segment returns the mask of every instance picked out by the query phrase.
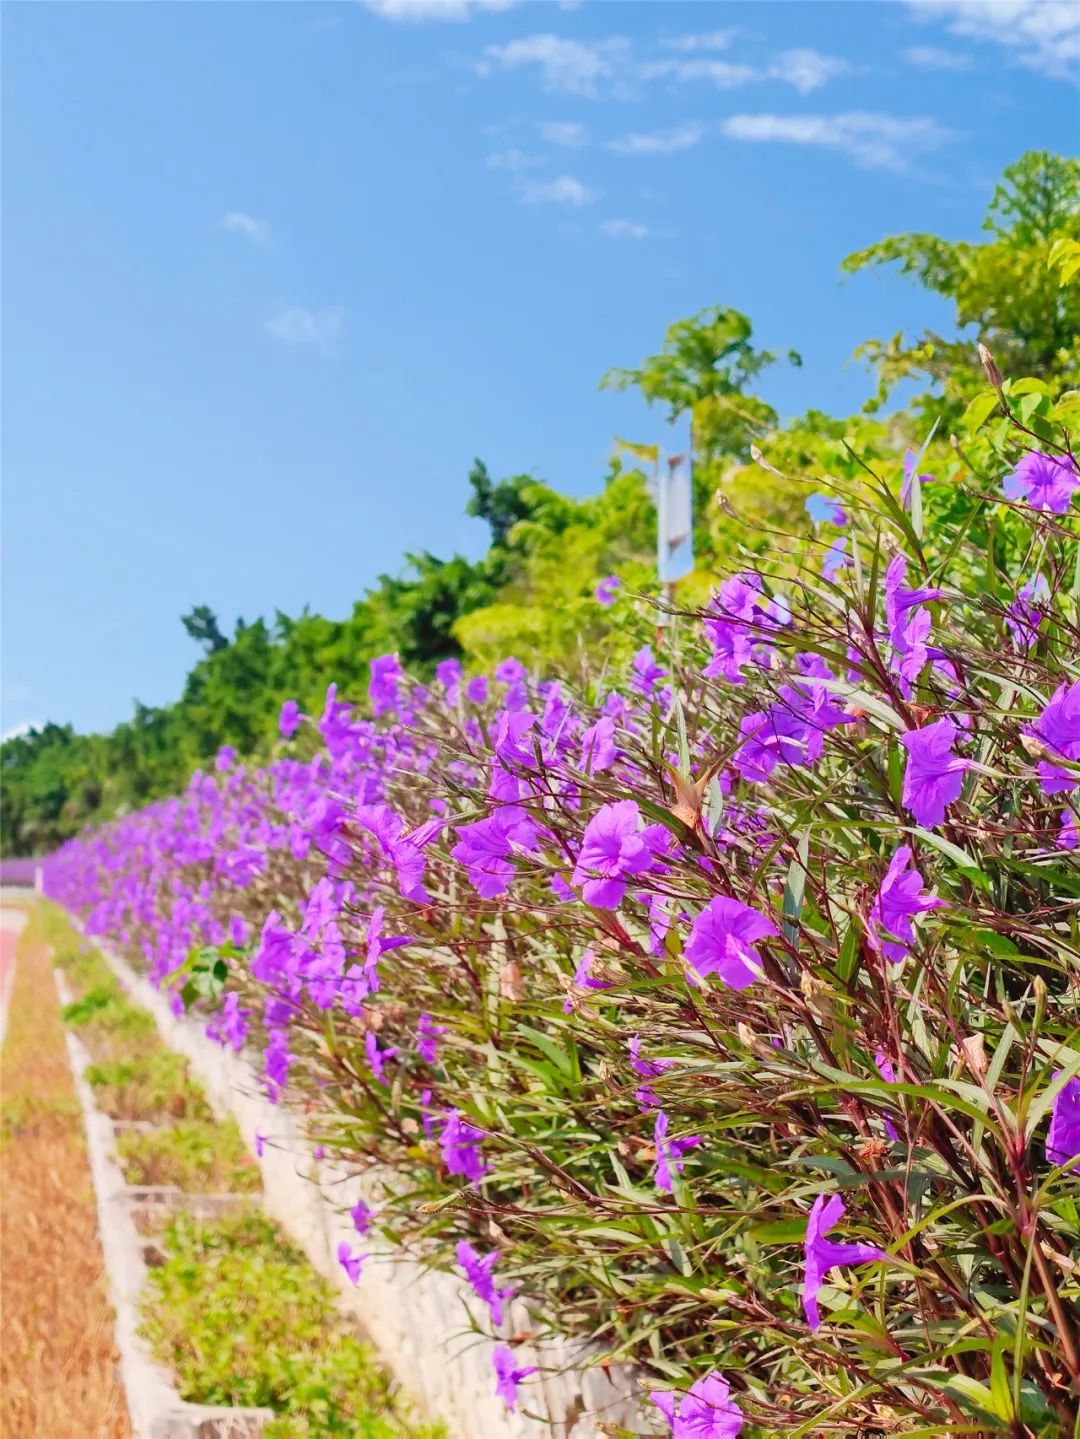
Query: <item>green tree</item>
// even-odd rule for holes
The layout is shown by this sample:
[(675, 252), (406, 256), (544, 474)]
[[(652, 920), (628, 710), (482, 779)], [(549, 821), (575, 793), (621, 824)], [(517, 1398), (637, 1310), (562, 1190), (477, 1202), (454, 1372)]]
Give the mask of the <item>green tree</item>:
[[(950, 241), (924, 232), (896, 235), (847, 256), (842, 267), (849, 275), (880, 266), (897, 265), (901, 273), (953, 304), (956, 334), (948, 337), (931, 330), (914, 339), (901, 331), (888, 340), (868, 340), (856, 351), (876, 371), (877, 391), (867, 408), (883, 406), (899, 383), (908, 379), (931, 387), (911, 404), (924, 426), (942, 412), (950, 422), (985, 383), (974, 342), (980, 339), (991, 349), (1004, 373), (1072, 384), (1080, 366), (1080, 289), (1062, 283), (1055, 263), (1063, 242), (1080, 242), (1080, 161), (1034, 150), (1007, 167), (992, 197), (983, 227), (990, 237), (983, 242)], [(952, 403), (945, 408), (940, 387), (949, 376)]]
[(228, 640), (221, 632), (217, 618), (213, 611), (206, 605), (197, 605), (187, 614), (182, 617), (182, 623), (189, 636), (206, 647), (208, 653), (213, 653), (226, 647)]
[[(673, 323), (667, 330), (661, 350), (634, 369), (612, 369), (603, 379), (602, 386), (622, 390), (637, 388), (648, 403), (663, 404), (672, 423), (688, 413), (692, 423), (695, 454), (700, 457), (745, 456), (750, 444), (778, 422), (776, 412), (764, 401), (747, 393), (748, 387), (780, 358), (774, 352), (753, 347), (751, 320), (737, 310), (717, 306)], [(792, 365), (802, 364), (799, 354), (791, 349), (784, 358)]]

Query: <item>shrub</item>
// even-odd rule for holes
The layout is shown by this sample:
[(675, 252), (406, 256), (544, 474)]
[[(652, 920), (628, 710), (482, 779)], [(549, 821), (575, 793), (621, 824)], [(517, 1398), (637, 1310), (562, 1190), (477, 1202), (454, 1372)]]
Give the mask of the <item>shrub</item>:
[[(624, 595), (615, 622), (642, 642), (621, 686), (599, 657), (583, 688), (533, 680), (511, 659), (482, 684), (443, 666), (433, 689), (412, 685), (391, 656), (372, 664), (372, 721), (359, 721), (331, 690), (319, 722), (283, 715), (292, 749), (250, 774), (223, 753), (216, 777), (196, 774), (186, 794), (62, 850), (47, 869), (48, 891), (79, 908), (94, 931), (135, 935), (153, 975), (195, 1003), (223, 1001), (210, 1024), (222, 1042), (261, 1048), (268, 1092), (302, 1102), (322, 1143), (365, 1175), (378, 1231), (435, 1262), (462, 1264), (478, 1296), (472, 1323), (500, 1329), (506, 1286), (517, 1285), (541, 1327), (593, 1337), (598, 1360), (633, 1360), (661, 1391), (658, 1407), (678, 1433), (698, 1410), (733, 1402), (756, 1433), (1067, 1434), (1080, 1385), (1077, 1261), (1079, 1132), (1077, 795), (1080, 790), (1080, 573), (1068, 422), (1077, 399), (1054, 403), (1041, 382), (999, 383), (972, 402), (956, 462), (935, 480), (874, 468), (811, 499), (812, 532), (775, 536), (754, 570), (728, 574), (704, 611), (657, 616)], [(495, 1350), (502, 1392), (513, 1399), (512, 1355)]]

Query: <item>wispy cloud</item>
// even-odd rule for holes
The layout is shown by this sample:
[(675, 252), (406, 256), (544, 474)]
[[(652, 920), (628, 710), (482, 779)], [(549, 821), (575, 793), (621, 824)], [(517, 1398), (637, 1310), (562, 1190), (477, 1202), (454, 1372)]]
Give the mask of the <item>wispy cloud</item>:
[(546, 142), (567, 148), (581, 148), (588, 144), (588, 132), (583, 124), (572, 122), (562, 122), (544, 121), (537, 124), (538, 132)]
[(765, 66), (759, 66), (702, 56), (685, 59), (666, 59), (647, 61), (640, 66), (638, 72), (644, 79), (667, 79), (676, 84), (707, 82), (720, 89), (734, 89), (751, 83), (772, 80), (787, 84), (802, 94), (807, 94), (853, 69), (846, 60), (807, 48), (783, 51)]
[(957, 49), (948, 49), (932, 46), (912, 46), (904, 49), (902, 53), (903, 59), (909, 64), (918, 68), (942, 71), (962, 71), (972, 68), (972, 57), (968, 52)]
[(260, 245), (268, 243), (270, 236), (270, 225), (265, 221), (242, 211), (230, 211), (221, 216), (220, 227), (224, 230), (240, 234), (253, 243)]
[(632, 133), (608, 142), (607, 149), (620, 156), (663, 156), (694, 147), (701, 141), (705, 132), (703, 127), (696, 123), (687, 123), (678, 127), (654, 132)]
[(766, 73), (767, 77), (790, 85), (800, 93), (805, 95), (823, 86), (832, 80), (851, 71), (852, 67), (846, 60), (807, 48), (800, 48), (782, 52), (769, 66)]
[(739, 32), (734, 28), (707, 32), (683, 34), (662, 39), (660, 44), (665, 48), (685, 52), (726, 49)]
[(292, 305), (280, 308), (265, 321), (266, 332), (274, 338), (292, 346), (313, 348), (327, 355), (335, 353), (343, 331), (345, 312), (341, 306), (312, 310), (302, 306)]
[(544, 163), (542, 159), (530, 156), (517, 147), (510, 147), (492, 153), (487, 156), (486, 164), (489, 168), (517, 173)]
[(997, 44), (1014, 53), (1019, 63), (1054, 78), (1069, 79), (1080, 64), (1080, 6), (1073, 0), (905, 0), (908, 10), (920, 21), (943, 21), (951, 34), (973, 40)]
[(736, 88), (755, 80), (759, 74), (752, 66), (707, 58), (696, 58), (688, 60), (669, 59), (644, 62), (637, 71), (642, 78), (647, 80), (667, 78), (677, 83), (708, 81), (720, 89)]
[(534, 35), (487, 47), (477, 67), (479, 74), (490, 74), (496, 70), (515, 70), (524, 67), (537, 67), (544, 89), (595, 98), (602, 82), (614, 78), (617, 65), (629, 52), (629, 42), (623, 37), (615, 36), (589, 43), (550, 34)]
[(533, 205), (560, 205), (580, 207), (590, 203), (596, 198), (596, 193), (573, 176), (563, 175), (547, 180), (529, 180), (521, 183), (517, 192), (523, 203)]
[(748, 142), (778, 142), (836, 150), (848, 154), (859, 166), (897, 171), (905, 170), (913, 157), (932, 152), (954, 137), (954, 132), (929, 117), (899, 117), (877, 112), (848, 112), (830, 116), (810, 115), (737, 114), (722, 122), (722, 133), (730, 139)]
[(397, 22), (418, 23), (427, 21), (458, 22), (469, 20), (474, 13), (510, 10), (521, 0), (359, 0), (363, 7), (381, 18)]
[(623, 218), (611, 218), (603, 221), (600, 226), (601, 231), (607, 238), (618, 239), (644, 240), (651, 237), (653, 233), (648, 226)]

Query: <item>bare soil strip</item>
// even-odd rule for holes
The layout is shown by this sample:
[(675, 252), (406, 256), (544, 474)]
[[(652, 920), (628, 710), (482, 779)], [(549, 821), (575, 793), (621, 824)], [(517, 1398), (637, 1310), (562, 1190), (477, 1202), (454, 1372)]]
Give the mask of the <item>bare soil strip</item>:
[(21, 935), (0, 1077), (2, 1112), (0, 1155), (0, 1434), (11, 1439), (129, 1439), (130, 1429), (113, 1340), (113, 1318), (107, 1298), (93, 1192), (49, 957), (37, 911)]

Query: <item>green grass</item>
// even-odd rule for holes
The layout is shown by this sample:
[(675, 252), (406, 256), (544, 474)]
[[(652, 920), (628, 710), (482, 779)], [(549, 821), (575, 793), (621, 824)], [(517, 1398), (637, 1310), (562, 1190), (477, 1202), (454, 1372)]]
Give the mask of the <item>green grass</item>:
[(230, 1120), (221, 1123), (182, 1119), (174, 1124), (150, 1131), (120, 1133), (117, 1138), (117, 1151), (126, 1180), (131, 1185), (175, 1185), (188, 1193), (255, 1193), (261, 1188), (259, 1170), (248, 1154), (235, 1123)]
[(446, 1439), (442, 1427), (413, 1424), (374, 1352), (336, 1310), (332, 1290), (263, 1214), (251, 1210), (210, 1222), (182, 1214), (172, 1220), (162, 1238), (168, 1256), (164, 1265), (151, 1271), (143, 1304), (143, 1330), (158, 1357), (172, 1369), (183, 1397), (193, 1402), (270, 1407), (280, 1416), (266, 1429), (266, 1439)]
[(86, 1078), (94, 1090), (97, 1106), (115, 1120), (139, 1120), (158, 1122), (180, 1119), (210, 1121), (213, 1116), (200, 1086), (190, 1078), (186, 1061), (171, 1051), (161, 1048), (129, 1059), (110, 1060), (90, 1065), (86, 1071)]

